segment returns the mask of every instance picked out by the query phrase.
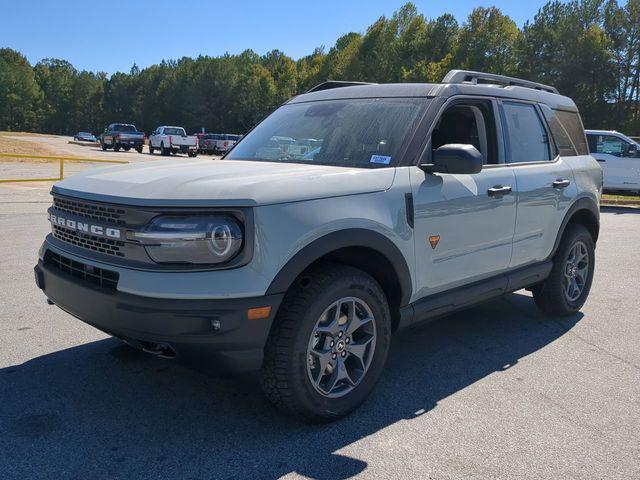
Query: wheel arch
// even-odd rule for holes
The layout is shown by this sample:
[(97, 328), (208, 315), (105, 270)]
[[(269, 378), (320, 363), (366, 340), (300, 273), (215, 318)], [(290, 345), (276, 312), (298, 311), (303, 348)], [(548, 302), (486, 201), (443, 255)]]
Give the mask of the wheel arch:
[(389, 302), (394, 330), (398, 325), (400, 314), (400, 308), (409, 304), (412, 293), (412, 283), (410, 269), (402, 253), (390, 239), (382, 234), (371, 230), (354, 228), (331, 233), (317, 239), (301, 249), (282, 267), (267, 289), (266, 295), (286, 293), (291, 285), (311, 267), (321, 262), (335, 262), (355, 267), (369, 274), (380, 284), (386, 295)]
[(558, 248), (567, 227), (573, 224), (579, 224), (584, 226), (590, 233), (595, 245), (599, 237), (600, 221), (600, 213), (597, 203), (593, 199), (586, 197), (582, 197), (572, 204), (564, 218), (560, 228), (550, 257), (554, 256)]

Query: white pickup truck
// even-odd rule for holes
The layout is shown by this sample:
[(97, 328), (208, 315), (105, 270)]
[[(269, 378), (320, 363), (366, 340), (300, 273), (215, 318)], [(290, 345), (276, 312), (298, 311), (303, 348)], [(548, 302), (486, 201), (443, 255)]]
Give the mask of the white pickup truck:
[(171, 126), (160, 126), (149, 136), (149, 151), (152, 155), (155, 150), (159, 150), (162, 155), (167, 155), (179, 153), (184, 153), (191, 157), (195, 157), (198, 152), (198, 140), (196, 136), (187, 136), (185, 129), (181, 127)]

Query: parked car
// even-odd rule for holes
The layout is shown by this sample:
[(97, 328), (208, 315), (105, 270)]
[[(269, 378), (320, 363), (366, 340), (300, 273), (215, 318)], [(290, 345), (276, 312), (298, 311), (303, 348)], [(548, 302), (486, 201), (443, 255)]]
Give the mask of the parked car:
[(216, 154), (223, 154), (230, 150), (242, 137), (242, 135), (228, 134), (206, 134), (203, 138), (205, 145), (202, 149), (203, 153)]
[[(264, 392), (273, 403), (289, 413), (319, 422), (334, 420), (351, 412), (365, 400), (382, 374), (394, 332), (519, 289), (531, 289), (534, 303), (552, 319), (576, 315), (589, 295), (594, 272), (602, 175), (601, 167), (589, 153), (576, 103), (549, 86), (518, 79), (469, 71), (451, 71), (440, 84), (354, 84), (330, 81), (288, 101), (259, 124), (222, 161), (141, 163), (83, 171), (52, 186), (51, 230), (40, 250), (34, 278), (50, 302), (83, 321), (142, 350), (168, 359), (208, 353), (207, 364), (228, 371), (260, 370)], [(313, 158), (272, 158), (261, 153), (279, 147), (277, 138), (323, 140)]]
[(135, 125), (119, 123), (112, 123), (107, 126), (101, 136), (100, 141), (102, 150), (105, 151), (110, 148), (117, 152), (121, 149), (128, 151), (133, 147), (138, 153), (142, 153), (145, 140), (145, 134), (136, 129)]
[(623, 134), (616, 131), (592, 130), (586, 130), (587, 138), (590, 151), (602, 168), (604, 176), (604, 189), (613, 192), (628, 192), (640, 194), (640, 144)]
[(159, 126), (149, 137), (149, 151), (152, 155), (155, 150), (159, 150), (162, 155), (167, 155), (179, 153), (188, 154), (189, 158), (197, 156), (198, 150), (198, 138), (195, 136), (187, 136), (185, 129), (181, 127), (171, 126)]
[(97, 142), (97, 138), (92, 134), (88, 132), (78, 132), (78, 133), (74, 135), (74, 140), (77, 141), (93, 142)]

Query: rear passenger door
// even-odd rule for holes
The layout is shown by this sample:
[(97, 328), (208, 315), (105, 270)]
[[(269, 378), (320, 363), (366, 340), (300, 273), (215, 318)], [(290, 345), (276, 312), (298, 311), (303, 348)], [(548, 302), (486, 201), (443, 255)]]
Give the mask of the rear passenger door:
[(505, 146), (506, 160), (515, 173), (517, 188), (517, 215), (510, 268), (514, 268), (547, 259), (553, 248), (560, 226), (571, 203), (577, 192), (571, 167), (565, 163), (551, 139), (551, 135), (540, 107), (534, 103), (506, 100), (501, 102)]

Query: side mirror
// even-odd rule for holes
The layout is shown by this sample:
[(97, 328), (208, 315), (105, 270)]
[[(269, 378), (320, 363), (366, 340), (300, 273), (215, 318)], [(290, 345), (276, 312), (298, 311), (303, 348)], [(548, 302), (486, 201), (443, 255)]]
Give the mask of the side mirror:
[(421, 169), (428, 173), (470, 174), (475, 174), (481, 172), (484, 162), (484, 157), (474, 146), (466, 144), (448, 144), (440, 147), (433, 153), (433, 163), (420, 165)]
[(630, 157), (634, 158), (638, 156), (638, 149), (634, 146), (630, 146), (627, 151), (627, 156)]

